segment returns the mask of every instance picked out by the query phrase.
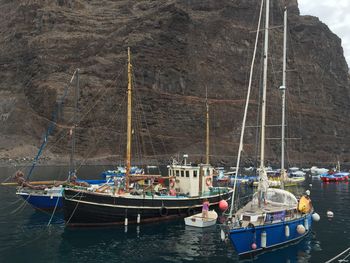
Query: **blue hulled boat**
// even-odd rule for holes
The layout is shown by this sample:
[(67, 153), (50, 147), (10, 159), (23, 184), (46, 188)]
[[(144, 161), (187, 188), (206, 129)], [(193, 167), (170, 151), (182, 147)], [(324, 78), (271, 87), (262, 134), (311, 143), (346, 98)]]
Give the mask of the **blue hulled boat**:
[[(41, 187), (41, 184), (39, 187), (33, 186), (31, 188), (29, 182), (26, 187), (18, 187), (16, 195), (20, 196), (34, 208), (41, 210), (48, 210), (61, 209), (63, 205), (62, 196), (65, 186), (61, 185), (57, 186), (53, 186)], [(106, 181), (105, 179), (100, 180), (77, 180), (74, 187), (79, 187), (84, 184), (89, 185), (92, 187), (101, 185), (106, 184), (113, 184), (113, 180)]]
[(27, 202), (32, 206), (37, 209), (44, 210), (52, 210), (56, 207), (58, 209), (62, 208), (62, 197), (63, 187), (51, 187), (53, 188), (48, 188), (43, 190), (39, 190), (27, 188), (19, 188), (16, 194), (20, 196)]
[(313, 210), (310, 199), (307, 195), (303, 197), (298, 201), (294, 195), (286, 190), (270, 188), (266, 192), (264, 200), (260, 199), (259, 192), (255, 193), (252, 200), (242, 208), (236, 212), (233, 218), (227, 223), (222, 225), (222, 229), (233, 245), (239, 256), (245, 256), (258, 253), (274, 247), (281, 246), (298, 240), (307, 235), (310, 231), (312, 223), (312, 216)]

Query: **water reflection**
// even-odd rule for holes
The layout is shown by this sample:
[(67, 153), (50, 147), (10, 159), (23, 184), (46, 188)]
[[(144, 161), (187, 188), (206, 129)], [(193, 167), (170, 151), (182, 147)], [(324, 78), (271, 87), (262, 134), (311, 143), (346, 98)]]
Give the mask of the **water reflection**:
[(317, 249), (315, 250), (320, 250), (319, 242), (315, 238), (315, 237), (312, 233), (297, 243), (289, 245), (286, 247), (279, 248), (266, 253), (259, 256), (259, 257), (254, 259), (254, 262), (266, 263), (269, 262), (282, 262), (280, 263), (286, 262), (290, 263), (310, 262), (312, 250)]

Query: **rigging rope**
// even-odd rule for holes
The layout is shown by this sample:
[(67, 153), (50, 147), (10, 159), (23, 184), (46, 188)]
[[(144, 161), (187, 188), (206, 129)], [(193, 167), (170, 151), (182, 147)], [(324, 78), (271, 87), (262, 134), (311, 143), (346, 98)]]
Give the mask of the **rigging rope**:
[(63, 96), (61, 98), (59, 101), (58, 105), (56, 105), (56, 108), (54, 112), (53, 111), (52, 121), (50, 121), (50, 125), (49, 128), (48, 128), (43, 141), (36, 156), (33, 161), (32, 165), (29, 171), (27, 176), (27, 180), (29, 180), (32, 173), (36, 165), (38, 160), (42, 153), (42, 152), (46, 145), (48, 140), (49, 135), (51, 134), (54, 129), (56, 122), (57, 117), (57, 113), (59, 109), (59, 106), (62, 105), (65, 98), (67, 96), (69, 87), (73, 80), (76, 73), (76, 71), (75, 70), (70, 81), (68, 85), (66, 85)]

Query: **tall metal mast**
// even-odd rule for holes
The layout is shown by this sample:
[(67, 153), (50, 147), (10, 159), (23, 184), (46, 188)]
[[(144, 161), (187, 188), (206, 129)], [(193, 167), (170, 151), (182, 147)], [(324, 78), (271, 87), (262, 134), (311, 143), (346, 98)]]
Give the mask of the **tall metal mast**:
[(269, 31), (269, 0), (266, 0), (265, 4), (266, 6), (265, 25), (264, 58), (263, 81), (262, 107), (261, 130), (261, 136), (260, 163), (259, 180), (258, 189), (259, 203), (259, 207), (265, 200), (266, 194), (268, 187), (268, 180), (266, 171), (264, 163), (265, 159), (265, 137), (266, 115), (266, 102), (267, 80), (268, 53)]
[(128, 86), (127, 90), (128, 96), (127, 120), (127, 139), (126, 160), (126, 183), (125, 187), (127, 192), (129, 189), (129, 181), (131, 162), (131, 150), (132, 122), (131, 124), (132, 116), (132, 110), (131, 112), (132, 106), (132, 69), (131, 60), (130, 47), (128, 47)]
[(282, 93), (282, 126), (281, 135), (282, 139), (281, 144), (281, 188), (284, 189), (284, 180), (286, 175), (285, 166), (285, 101), (286, 81), (286, 57), (287, 37), (287, 10), (285, 7), (284, 14), (284, 26), (283, 57), (283, 72), (282, 85), (280, 89)]
[(265, 154), (265, 137), (266, 115), (266, 101), (267, 79), (267, 75), (268, 57), (268, 53), (269, 31), (269, 0), (266, 0), (265, 5), (266, 5), (265, 26), (264, 47), (264, 59), (263, 80), (263, 84), (262, 105), (262, 109), (261, 130), (261, 147), (260, 152), (260, 168), (264, 168)]

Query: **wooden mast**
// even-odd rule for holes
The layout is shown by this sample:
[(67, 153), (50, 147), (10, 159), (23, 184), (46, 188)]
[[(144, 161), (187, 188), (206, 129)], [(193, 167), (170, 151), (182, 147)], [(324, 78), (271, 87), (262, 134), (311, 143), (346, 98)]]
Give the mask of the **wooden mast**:
[(210, 150), (209, 141), (209, 131), (210, 133), (209, 128), (210, 124), (209, 123), (209, 107), (207, 95), (207, 87), (206, 90), (206, 163), (208, 166), (209, 162), (209, 148)]
[(126, 181), (125, 188), (128, 193), (129, 187), (129, 181), (131, 162), (131, 146), (132, 126), (131, 122), (132, 118), (132, 111), (131, 113), (132, 105), (132, 69), (131, 60), (130, 47), (128, 47), (128, 86), (127, 91), (128, 95), (128, 99), (127, 120), (127, 139), (126, 160)]
[[(209, 165), (209, 144), (209, 106), (207, 96), (207, 86), (206, 89), (206, 165)], [(203, 189), (203, 179), (204, 175), (203, 164), (200, 165), (199, 176), (199, 195), (202, 195)]]

